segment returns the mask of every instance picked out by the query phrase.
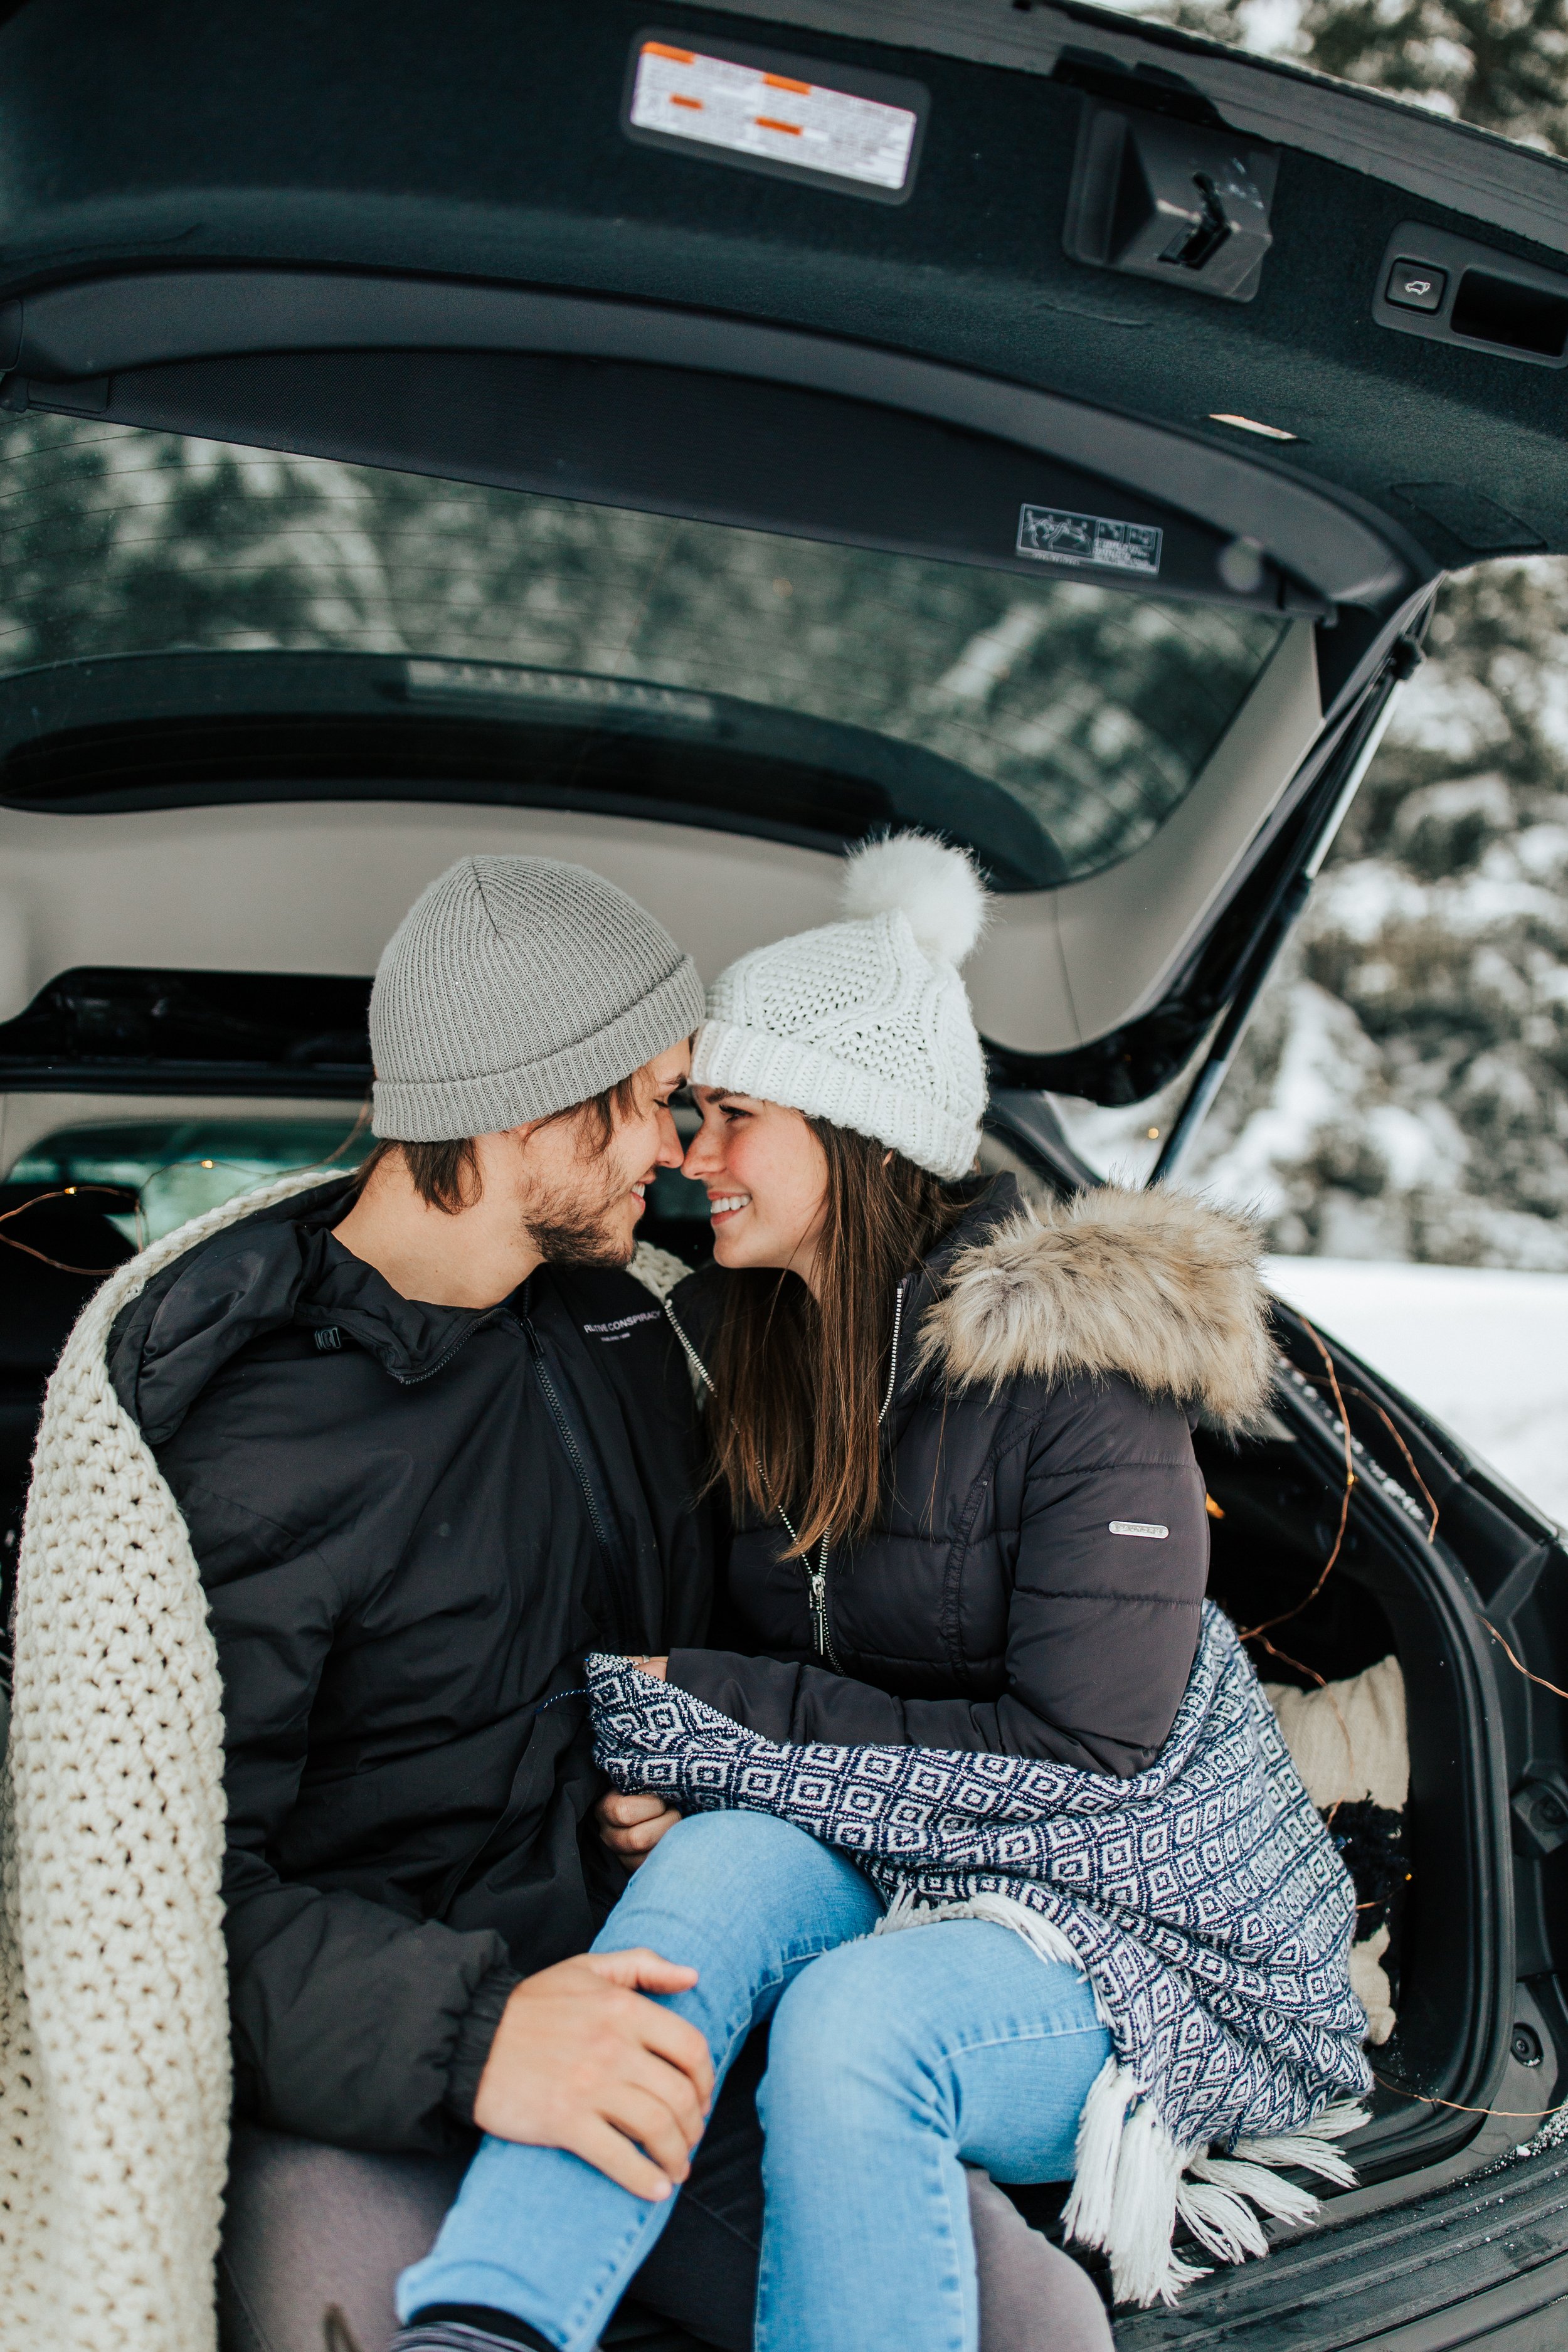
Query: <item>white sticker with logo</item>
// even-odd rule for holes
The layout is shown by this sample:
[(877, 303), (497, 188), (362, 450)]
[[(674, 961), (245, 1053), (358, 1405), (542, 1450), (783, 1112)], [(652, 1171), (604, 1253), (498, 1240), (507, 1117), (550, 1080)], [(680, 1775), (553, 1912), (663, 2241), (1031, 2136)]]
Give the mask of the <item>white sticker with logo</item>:
[(1038, 561), (1089, 565), (1152, 577), (1160, 572), (1163, 530), (1156, 527), (1026, 504), (1020, 508), (1016, 553)]
[(649, 39), (639, 51), (628, 116), (632, 127), (896, 192), (905, 186), (919, 117), (910, 110)]
[(1166, 1526), (1156, 1523), (1114, 1520), (1109, 1523), (1109, 1531), (1114, 1535), (1161, 1540), (1169, 1537), (1169, 1529)]

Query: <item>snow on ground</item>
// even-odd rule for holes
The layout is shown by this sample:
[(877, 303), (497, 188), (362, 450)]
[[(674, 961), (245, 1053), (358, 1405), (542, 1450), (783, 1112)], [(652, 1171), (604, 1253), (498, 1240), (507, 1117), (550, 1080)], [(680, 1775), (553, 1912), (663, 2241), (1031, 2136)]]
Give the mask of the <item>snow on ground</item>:
[(1536, 1506), (1568, 1525), (1568, 1275), (1323, 1258), (1274, 1256), (1266, 1261), (1267, 1278), (1279, 1294), (1445, 1423)]

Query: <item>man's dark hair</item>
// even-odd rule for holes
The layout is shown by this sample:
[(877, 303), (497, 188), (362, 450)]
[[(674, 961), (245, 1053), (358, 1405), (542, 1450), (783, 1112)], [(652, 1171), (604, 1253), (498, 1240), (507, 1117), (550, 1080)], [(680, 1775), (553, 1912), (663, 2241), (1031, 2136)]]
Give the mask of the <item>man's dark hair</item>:
[[(473, 1138), (428, 1142), (380, 1139), (357, 1171), (357, 1187), (361, 1191), (375, 1170), (393, 1156), (400, 1155), (416, 1192), (429, 1205), (453, 1214), (474, 1203), (479, 1196), (480, 1180)], [(589, 1133), (590, 1155), (599, 1158), (609, 1146), (617, 1123), (638, 1108), (640, 1072), (635, 1072), (579, 1104), (571, 1105), (536, 1123), (542, 1127), (574, 1119), (581, 1120)]]

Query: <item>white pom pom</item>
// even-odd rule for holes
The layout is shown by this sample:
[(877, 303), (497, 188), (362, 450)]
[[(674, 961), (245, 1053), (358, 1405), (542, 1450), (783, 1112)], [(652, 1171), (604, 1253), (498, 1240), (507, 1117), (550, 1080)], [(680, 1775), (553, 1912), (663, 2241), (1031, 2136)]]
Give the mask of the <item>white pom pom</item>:
[(863, 919), (897, 909), (902, 909), (920, 945), (930, 954), (958, 966), (974, 947), (986, 919), (989, 898), (968, 854), (912, 830), (865, 845), (848, 855), (843, 887), (844, 908), (848, 918)]

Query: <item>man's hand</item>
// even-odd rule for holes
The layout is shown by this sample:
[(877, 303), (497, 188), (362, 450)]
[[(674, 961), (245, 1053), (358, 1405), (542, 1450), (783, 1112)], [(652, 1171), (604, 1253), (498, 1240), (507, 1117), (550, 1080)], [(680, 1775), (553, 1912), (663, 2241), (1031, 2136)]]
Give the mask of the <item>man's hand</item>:
[(651, 2201), (662, 2201), (687, 2178), (713, 2092), (713, 2070), (705, 2040), (695, 2026), (641, 1995), (685, 1990), (697, 1981), (697, 1971), (641, 1948), (569, 1959), (526, 1979), (511, 1990), (475, 2097), (474, 2120), (480, 2129), (500, 2138), (572, 2151), (626, 2189)]
[(595, 1809), (603, 1842), (632, 1870), (639, 1866), (665, 1833), (683, 1817), (656, 1794), (611, 1791), (599, 1801)]

